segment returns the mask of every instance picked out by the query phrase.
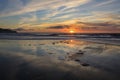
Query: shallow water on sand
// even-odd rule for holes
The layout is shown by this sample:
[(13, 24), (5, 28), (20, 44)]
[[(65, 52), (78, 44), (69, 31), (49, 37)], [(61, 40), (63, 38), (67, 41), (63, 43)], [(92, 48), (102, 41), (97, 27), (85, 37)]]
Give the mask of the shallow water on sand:
[(120, 46), (114, 45), (104, 44), (89, 42), (81, 40), (0, 40), (0, 80), (92, 80), (118, 80), (120, 77), (119, 78), (120, 70), (120, 62), (119, 64), (120, 58)]

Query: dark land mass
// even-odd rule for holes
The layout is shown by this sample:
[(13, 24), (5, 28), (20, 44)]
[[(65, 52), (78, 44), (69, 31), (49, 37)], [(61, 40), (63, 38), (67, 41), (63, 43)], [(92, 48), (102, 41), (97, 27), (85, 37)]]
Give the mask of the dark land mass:
[(18, 32), (10, 29), (4, 29), (0, 28), (0, 33), (16, 33)]

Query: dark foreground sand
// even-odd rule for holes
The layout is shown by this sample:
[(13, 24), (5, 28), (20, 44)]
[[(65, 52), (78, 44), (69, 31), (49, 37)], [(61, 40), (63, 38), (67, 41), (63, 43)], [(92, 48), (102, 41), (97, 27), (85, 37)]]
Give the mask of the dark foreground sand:
[[(88, 67), (83, 66), (79, 65), (71, 66), (73, 65), (68, 64), (61, 62), (56, 62), (51, 60), (47, 57), (37, 57), (33, 55), (26, 55), (19, 53), (13, 55), (12, 53), (0, 53), (0, 80), (119, 80), (118, 77), (112, 74), (106, 72), (102, 70), (99, 70), (95, 68), (90, 66)], [(70, 63), (72, 64), (72, 62)]]
[(0, 41), (0, 80), (120, 80), (120, 75), (119, 77), (120, 71), (120, 62), (119, 64), (120, 58), (120, 48), (119, 46), (103, 44), (91, 43), (83, 41), (77, 40), (79, 41), (69, 40), (59, 40), (55, 41), (51, 40), (44, 41), (30, 40), (21, 40), (9, 41), (2, 40), (4, 41)]

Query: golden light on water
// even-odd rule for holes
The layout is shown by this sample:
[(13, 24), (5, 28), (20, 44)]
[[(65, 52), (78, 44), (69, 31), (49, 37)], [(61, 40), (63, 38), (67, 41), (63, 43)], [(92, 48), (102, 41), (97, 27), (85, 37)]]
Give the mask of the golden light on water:
[(70, 40), (70, 42), (73, 42), (73, 40)]

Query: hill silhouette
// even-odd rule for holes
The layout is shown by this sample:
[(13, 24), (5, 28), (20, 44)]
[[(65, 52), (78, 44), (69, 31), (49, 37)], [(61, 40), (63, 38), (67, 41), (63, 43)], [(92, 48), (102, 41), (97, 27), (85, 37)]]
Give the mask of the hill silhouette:
[(6, 29), (0, 28), (0, 33), (16, 33), (18, 32), (10, 29)]

